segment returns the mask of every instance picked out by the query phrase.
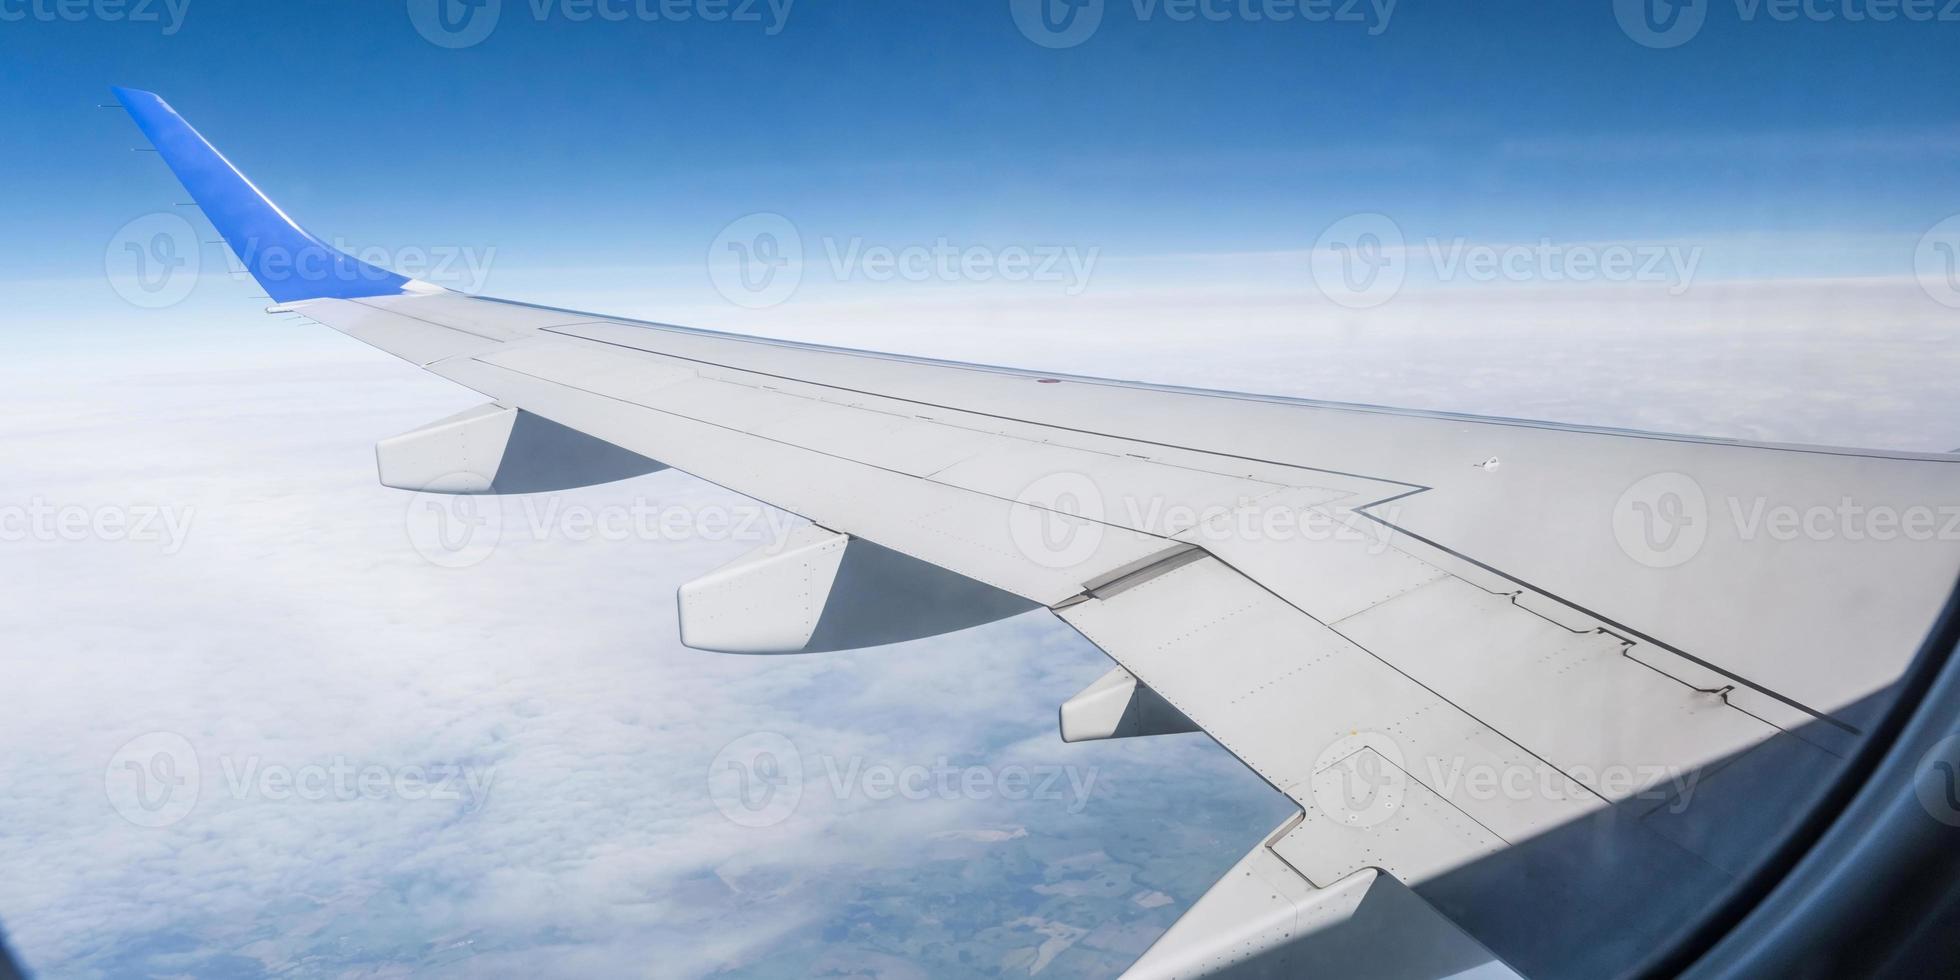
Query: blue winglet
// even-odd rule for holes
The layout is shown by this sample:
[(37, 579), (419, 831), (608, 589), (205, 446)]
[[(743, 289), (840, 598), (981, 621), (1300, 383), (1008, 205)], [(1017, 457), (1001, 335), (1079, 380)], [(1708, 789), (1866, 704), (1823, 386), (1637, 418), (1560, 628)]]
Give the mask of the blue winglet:
[(151, 92), (115, 87), (114, 94), (235, 253), (272, 299), (282, 303), (321, 298), (351, 298), (402, 293), (408, 278), (356, 259), (320, 241), (289, 218), (162, 99)]

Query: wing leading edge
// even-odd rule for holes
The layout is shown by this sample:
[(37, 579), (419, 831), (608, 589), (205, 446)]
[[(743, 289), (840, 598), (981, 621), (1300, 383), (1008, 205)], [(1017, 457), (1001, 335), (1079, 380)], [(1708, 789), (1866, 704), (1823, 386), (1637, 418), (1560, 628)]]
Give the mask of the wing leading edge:
[[(159, 98), (120, 88), (117, 95), (249, 269), (280, 305), (484, 394), (493, 404), (381, 447), (389, 483), (460, 492), (522, 492), (673, 467), (810, 519), (796, 546), (822, 561), (743, 560), (683, 592), (696, 641), (751, 652), (836, 648), (871, 637), (914, 637), (1044, 605), (1122, 665), (1077, 701), (1092, 737), (1202, 729), (1299, 806), (1141, 959), (1137, 976), (1292, 975), (1304, 969), (1411, 976), (1604, 969), (1666, 941), (1705, 899), (1743, 876), (1825, 771), (1856, 748), (1869, 713), (1912, 656), (1960, 567), (1960, 542), (1950, 537), (1782, 535), (1726, 514), (1751, 504), (1808, 514), (1849, 500), (1897, 513), (1949, 509), (1960, 492), (1960, 461), (1941, 456), (1755, 444), (1177, 389), (793, 344), (465, 296), (358, 263), (302, 231)], [(931, 580), (907, 605), (946, 610), (894, 631), (865, 630), (893, 582)], [(794, 614), (753, 621), (743, 610), (776, 598), (803, 604)]]

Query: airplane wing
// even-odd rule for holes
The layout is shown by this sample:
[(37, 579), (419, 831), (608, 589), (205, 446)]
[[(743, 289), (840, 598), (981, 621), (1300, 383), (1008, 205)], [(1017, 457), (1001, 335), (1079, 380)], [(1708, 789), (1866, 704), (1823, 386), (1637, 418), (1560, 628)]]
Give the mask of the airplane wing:
[(487, 405), (378, 446), (383, 482), (403, 488), (462, 493), (525, 492), (593, 483), (669, 466), (809, 519), (810, 527), (681, 589), (682, 635), (690, 647), (756, 653), (834, 649), (925, 636), (1044, 606), (1110, 655), (1115, 669), (1060, 708), (1062, 736), (1070, 741), (1202, 730), (1298, 806), (1131, 968), (1133, 977), (1335, 974), (1426, 976), (1595, 972), (1634, 961), (1692, 924), (1696, 910), (1745, 878), (1865, 735), (1960, 573), (1960, 458), (1742, 442), (1195, 390), (920, 359), (675, 327), (453, 293), (351, 260), (300, 229), (156, 95), (117, 89), (119, 99), (277, 304), (483, 394)]

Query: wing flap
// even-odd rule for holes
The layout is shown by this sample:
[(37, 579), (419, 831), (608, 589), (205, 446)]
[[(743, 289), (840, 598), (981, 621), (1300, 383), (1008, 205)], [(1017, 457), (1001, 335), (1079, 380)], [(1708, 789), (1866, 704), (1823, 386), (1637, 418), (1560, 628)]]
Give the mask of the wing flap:
[(1424, 585), (1340, 622), (1336, 628), (1352, 641), (1548, 761), (1607, 800), (1621, 799), (1765, 741), (1778, 731), (1774, 726), (1733, 707), (1717, 694), (1694, 689), (1624, 655), (1632, 642), (1598, 630), (1575, 631), (1521, 609), (1507, 596), (1493, 595), (1451, 576)]
[[(1418, 782), (1429, 780), (1428, 790), (1501, 839), (1514, 839), (1579, 818), (1604, 802), (1588, 793), (1508, 799), (1480, 797), (1462, 779), (1445, 783), (1433, 776), (1466, 771), (1526, 773), (1540, 782), (1564, 783), (1550, 765), (1219, 561), (1205, 557), (1116, 594), (1059, 609), (1059, 615), (1305, 810), (1310, 818), (1357, 825), (1369, 854), (1392, 855), (1404, 827), (1393, 802), (1317, 794), (1314, 777), (1367, 747)], [(1482, 844), (1467, 838), (1459, 858), (1469, 860)], [(1432, 872), (1452, 866), (1443, 859), (1422, 862)]]

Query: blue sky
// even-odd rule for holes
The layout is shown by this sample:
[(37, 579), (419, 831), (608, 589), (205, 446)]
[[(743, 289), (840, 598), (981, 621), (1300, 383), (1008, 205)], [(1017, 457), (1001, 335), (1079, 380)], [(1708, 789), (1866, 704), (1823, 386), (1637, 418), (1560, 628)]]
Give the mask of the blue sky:
[[(561, 2), (504, 0), (494, 32), (462, 51), (435, 46), (415, 31), (403, 4), (190, 2), (174, 35), (155, 23), (22, 20), (0, 30), (0, 88), (10, 122), (35, 136), (0, 163), (11, 219), (0, 274), (35, 279), (93, 275), (114, 228), (179, 196), (120, 114), (94, 109), (114, 83), (160, 91), (300, 220), (322, 233), (389, 247), (419, 241), (497, 246), (506, 265), (647, 264), (693, 258), (726, 221), (756, 210), (778, 211), (832, 234), (1090, 242), (1117, 256), (1303, 248), (1333, 219), (1360, 210), (1391, 213), (1412, 234), (1490, 240), (1607, 240), (1768, 232), (1907, 236), (1960, 208), (1960, 62), (1951, 57), (1960, 24), (1743, 21), (1735, 0), (1719, 0), (1692, 41), (1667, 51), (1640, 46), (1617, 26), (1611, 3), (1397, 3), (1377, 36), (1369, 23), (1177, 22), (1166, 9), (1110, 0), (1096, 34), (1077, 47), (1051, 51), (1022, 36), (1007, 3), (793, 3), (773, 37), (766, 4), (757, 23), (572, 21)], [(1812, 272), (1815, 265), (1780, 257), (1755, 272)]]

